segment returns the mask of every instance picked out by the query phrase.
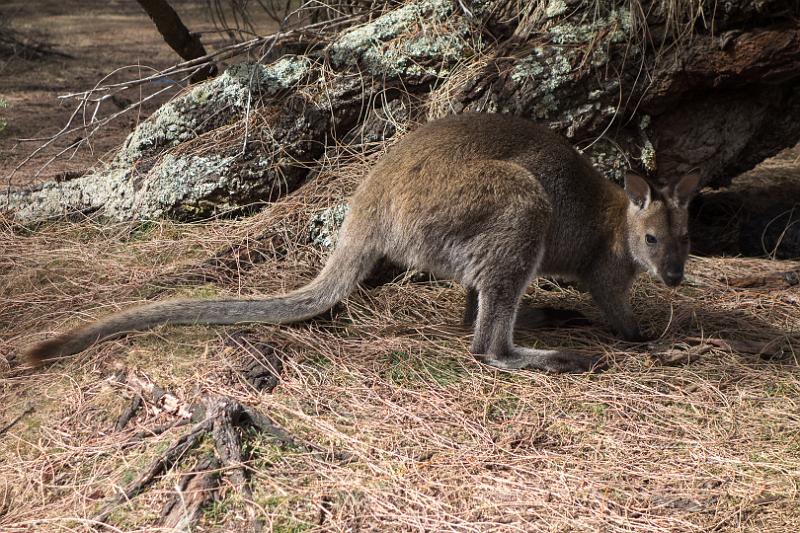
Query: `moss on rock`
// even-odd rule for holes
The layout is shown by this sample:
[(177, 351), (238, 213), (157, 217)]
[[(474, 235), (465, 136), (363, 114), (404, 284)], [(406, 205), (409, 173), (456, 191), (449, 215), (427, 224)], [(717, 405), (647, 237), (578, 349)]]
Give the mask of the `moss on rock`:
[[(200, 134), (238, 120), (250, 104), (254, 108), (268, 98), (291, 88), (310, 75), (313, 64), (311, 59), (301, 56), (286, 56), (269, 65), (247, 64), (233, 65), (218, 77), (207, 81), (161, 107), (130, 134), (110, 164), (80, 178), (66, 182), (49, 182), (33, 189), (11, 192), (4, 203), (15, 210), (15, 216), (21, 220), (41, 220), (76, 211), (92, 212), (102, 210), (103, 215), (115, 220), (150, 219), (170, 214), (192, 218), (233, 208), (249, 201), (260, 192), (271, 188), (276, 166), (292, 164), (291, 158), (279, 161), (290, 143), (273, 140), (269, 131), (260, 134), (261, 145), (271, 147), (267, 154), (259, 155), (238, 146), (225, 153), (202, 155), (163, 153), (171, 148), (192, 141)], [(155, 163), (137, 164), (147, 157), (156, 158)]]
[(608, 64), (610, 47), (627, 40), (631, 27), (631, 13), (627, 6), (610, 3), (600, 3), (597, 11), (576, 9), (569, 13), (569, 2), (551, 1), (546, 6), (544, 32), (551, 44), (533, 48), (531, 52), (517, 61), (511, 72), (510, 79), (516, 86), (516, 93), (524, 94), (525, 100), (531, 104), (528, 112), (533, 118), (551, 120), (553, 126), (562, 129), (568, 136), (596, 120), (610, 117), (617, 111), (602, 102), (617, 99), (618, 83), (609, 82), (589, 92), (588, 102), (576, 109), (574, 104), (567, 104), (573, 100), (572, 88), (576, 85), (576, 70), (588, 66), (599, 66)]

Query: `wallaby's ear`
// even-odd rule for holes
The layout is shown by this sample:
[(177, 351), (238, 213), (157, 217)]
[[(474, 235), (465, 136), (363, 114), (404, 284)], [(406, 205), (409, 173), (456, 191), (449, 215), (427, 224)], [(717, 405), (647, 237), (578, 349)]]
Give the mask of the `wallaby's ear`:
[(645, 208), (649, 205), (652, 198), (652, 190), (647, 180), (641, 176), (629, 170), (626, 174), (625, 179), (625, 190), (631, 202), (641, 209)]
[(697, 172), (693, 172), (683, 176), (674, 186), (672, 192), (673, 199), (682, 207), (686, 207), (696, 192), (700, 181), (700, 174)]

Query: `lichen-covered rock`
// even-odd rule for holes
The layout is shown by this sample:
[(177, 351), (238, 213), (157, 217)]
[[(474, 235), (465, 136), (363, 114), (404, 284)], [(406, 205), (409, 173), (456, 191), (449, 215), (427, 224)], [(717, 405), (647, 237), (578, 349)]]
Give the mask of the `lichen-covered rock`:
[(332, 65), (340, 69), (357, 66), (373, 76), (386, 76), (412, 82), (432, 77), (436, 78), (446, 76), (457, 62), (474, 55), (481, 47), (480, 40), (471, 39), (469, 22), (457, 8), (458, 3), (447, 0), (423, 0), (408, 3), (372, 21), (344, 33), (329, 46), (329, 53)]
[[(500, 103), (498, 109), (511, 112), (518, 111), (520, 101), (523, 105), (530, 104), (527, 115), (540, 120), (549, 120), (555, 128), (562, 129), (569, 138), (598, 119), (605, 120), (616, 114), (615, 102), (618, 97), (619, 83), (613, 79), (598, 83), (582, 96), (584, 103), (579, 106), (563, 105), (564, 100), (571, 101), (578, 81), (591, 74), (594, 68), (608, 65), (611, 48), (629, 41), (632, 24), (630, 8), (609, 3), (599, 5), (597, 11), (573, 9), (573, 13), (562, 17), (556, 17), (567, 13), (568, 7), (564, 1), (548, 2), (546, 13), (545, 34), (549, 42), (533, 48), (529, 54), (518, 59), (510, 72), (510, 93), (520, 98), (508, 97), (509, 102), (517, 101), (517, 106)], [(635, 56), (640, 49), (636, 43), (630, 43), (625, 52), (629, 58)]]
[(339, 204), (326, 209), (314, 215), (311, 219), (308, 230), (309, 240), (313, 245), (326, 249), (332, 249), (335, 245), (339, 231), (350, 208), (345, 204)]
[(166, 148), (170, 148), (220, 126), (231, 123), (249, 107), (256, 106), (262, 99), (274, 96), (295, 86), (311, 73), (312, 61), (305, 56), (286, 56), (269, 65), (251, 64), (234, 64), (222, 74), (199, 85), (161, 107), (130, 134), (112, 162), (112, 166), (123, 167), (129, 165), (145, 156), (152, 155)]
[[(639, 61), (644, 50), (631, 31), (635, 23), (627, 2), (602, 2), (587, 10), (577, 0), (552, 0), (547, 2), (538, 20), (533, 16), (528, 22), (536, 33), (535, 45), (500, 58), (486, 67), (486, 72), (498, 72), (496, 82), (479, 97), (464, 107), (469, 110), (486, 110), (524, 116), (543, 122), (574, 141), (608, 178), (621, 183), (626, 169), (637, 165), (652, 173), (656, 171), (655, 147), (641, 127), (621, 127), (627, 119), (624, 108), (620, 107), (620, 94), (629, 89), (623, 85), (624, 78), (606, 75), (610, 70), (624, 71), (626, 62)], [(613, 140), (603, 138), (613, 128)]]
[(545, 17), (552, 18), (556, 16), (564, 14), (568, 10), (568, 6), (564, 0), (549, 0), (546, 7), (545, 12)]
[(567, 57), (552, 53), (547, 53), (543, 48), (536, 48), (530, 55), (520, 60), (514, 67), (509, 78), (522, 90), (530, 93), (535, 104), (531, 111), (533, 117), (539, 119), (546, 119), (559, 111), (558, 101), (556, 96), (558, 89), (571, 81), (570, 73), (573, 69)]
[(180, 146), (206, 143), (197, 136), (237, 122), (250, 106), (256, 116), (268, 100), (281, 94), (311, 76), (313, 63), (308, 57), (286, 56), (269, 65), (247, 64), (233, 65), (218, 77), (207, 81), (161, 107), (130, 134), (109, 165), (77, 179), (66, 182), (51, 182), (32, 189), (11, 192), (2, 203), (13, 209), (18, 220), (37, 220), (60, 216), (73, 211), (91, 212), (102, 210), (103, 215), (115, 220), (150, 219), (165, 216), (193, 218), (226, 211), (260, 199), (269, 199), (272, 189), (288, 190), (297, 185), (292, 158), (305, 156), (307, 145), (295, 150), (312, 133), (302, 122), (296, 125), (303, 133), (293, 137), (283, 129), (250, 132), (250, 136), (262, 150), (262, 154), (255, 154), (254, 142), (243, 148), (240, 140), (203, 155), (185, 153), (180, 155), (171, 153), (170, 149)]
[(589, 158), (594, 166), (603, 173), (605, 177), (621, 185), (624, 183), (624, 177), (626, 172), (631, 166), (625, 153), (616, 144), (601, 140), (593, 145), (584, 152)]
[[(598, 10), (576, 10), (573, 16), (562, 18), (549, 27), (547, 31), (551, 42), (556, 45), (571, 44), (585, 45), (591, 43), (591, 55), (603, 54), (606, 46), (611, 43), (621, 43), (632, 39), (631, 35), (632, 23), (630, 8), (626, 5), (615, 5), (612, 1), (598, 4)], [(557, 14), (562, 14), (567, 11), (566, 7)], [(635, 41), (631, 44), (636, 46)], [(592, 41), (598, 39), (597, 43)]]
[[(132, 172), (120, 169), (110, 169), (63, 183), (48, 183), (33, 191), (11, 193), (11, 203), (20, 205), (17, 211), (17, 217), (23, 219), (40, 219), (60, 216), (65, 213), (64, 206), (69, 206), (69, 211), (93, 212), (102, 209), (104, 216), (118, 220), (130, 219), (133, 212), (136, 218), (145, 220), (178, 213), (175, 208), (180, 206), (180, 213), (202, 215), (210, 211), (202, 206), (214, 192), (225, 191), (234, 200), (241, 198), (247, 191), (243, 190), (246, 185), (229, 172), (235, 161), (234, 157), (186, 155), (174, 156), (168, 153), (144, 176), (134, 178)], [(213, 211), (223, 211), (227, 206), (223, 203), (215, 203)]]

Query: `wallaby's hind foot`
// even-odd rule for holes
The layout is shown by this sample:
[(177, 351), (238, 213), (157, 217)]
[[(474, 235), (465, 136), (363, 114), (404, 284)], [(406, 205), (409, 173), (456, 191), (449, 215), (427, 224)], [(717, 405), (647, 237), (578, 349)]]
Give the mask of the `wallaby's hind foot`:
[(603, 369), (601, 357), (581, 354), (573, 352), (550, 350), (543, 350), (515, 347), (513, 352), (506, 356), (498, 358), (487, 355), (476, 355), (476, 359), (485, 364), (506, 370), (519, 370), (523, 369), (538, 370), (556, 374), (567, 373), (582, 373)]

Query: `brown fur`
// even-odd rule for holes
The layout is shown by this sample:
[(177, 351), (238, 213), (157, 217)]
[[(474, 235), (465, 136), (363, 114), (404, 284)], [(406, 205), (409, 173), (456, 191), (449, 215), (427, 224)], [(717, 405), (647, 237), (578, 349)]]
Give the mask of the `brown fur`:
[[(386, 257), (401, 264), (457, 280), (479, 297), (472, 351), (487, 363), (504, 368), (535, 368), (553, 372), (584, 371), (592, 368), (596, 360), (566, 351), (525, 349), (511, 343), (519, 299), (535, 275), (555, 275), (582, 280), (615, 329), (628, 339), (639, 339), (640, 331), (628, 303), (628, 291), (638, 271), (645, 269), (673, 285), (681, 280), (686, 254), (686, 205), (698, 183), (695, 176), (685, 177), (671, 190), (657, 191), (638, 175), (627, 176), (626, 191), (602, 177), (565, 139), (526, 120), (500, 115), (466, 114), (433, 121), (405, 137), (378, 163), (353, 196), (337, 247), (319, 276), (311, 284), (284, 296), (258, 300), (208, 300), (160, 302), (126, 311), (36, 345), (24, 352), (35, 363), (73, 354), (102, 339), (164, 323), (170, 324), (263, 322), (282, 323), (309, 318), (325, 311), (352, 291), (380, 258)], [(648, 233), (658, 241), (654, 244), (644, 241)]]

